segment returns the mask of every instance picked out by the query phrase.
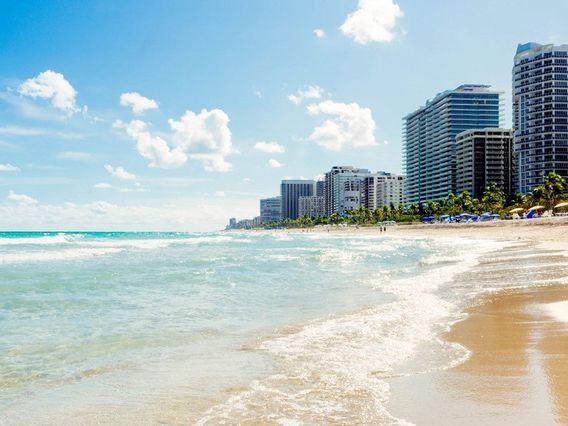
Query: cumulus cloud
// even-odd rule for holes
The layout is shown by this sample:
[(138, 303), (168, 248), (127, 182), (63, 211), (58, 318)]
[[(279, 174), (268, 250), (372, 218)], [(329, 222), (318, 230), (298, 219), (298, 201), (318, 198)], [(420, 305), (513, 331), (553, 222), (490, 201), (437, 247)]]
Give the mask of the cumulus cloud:
[(320, 39), (322, 39), (326, 37), (326, 35), (325, 30), (317, 28), (319, 29), (314, 29), (313, 32), (316, 37)]
[(102, 182), (98, 183), (93, 186), (98, 189), (111, 189), (112, 187), (112, 185), (108, 183)]
[(38, 202), (37, 200), (30, 196), (23, 194), (19, 194), (15, 192), (11, 189), (7, 197), (8, 200), (16, 202), (20, 204), (29, 205), (37, 204)]
[(298, 90), (295, 94), (290, 94), (288, 98), (293, 104), (299, 105), (303, 100), (308, 99), (321, 99), (323, 95), (324, 91), (322, 88), (316, 85), (317, 86), (307, 86), (306, 88)]
[(136, 175), (130, 173), (120, 166), (116, 167), (114, 167), (109, 164), (108, 164), (103, 167), (114, 177), (123, 180), (132, 180), (136, 179)]
[(280, 168), (284, 166), (284, 164), (280, 163), (278, 160), (274, 159), (269, 159), (267, 165), (271, 168)]
[(150, 167), (170, 168), (179, 167), (187, 162), (188, 158), (201, 161), (205, 170), (224, 172), (231, 170), (232, 165), (226, 161), (225, 157), (235, 152), (232, 142), (232, 136), (228, 124), (230, 120), (228, 116), (224, 111), (217, 109), (209, 111), (204, 109), (198, 114), (188, 110), (179, 120), (170, 119), (168, 122), (172, 130), (169, 144), (163, 138), (151, 135), (145, 122), (136, 119), (128, 124), (117, 122), (114, 127), (124, 127), (127, 132), (137, 143), (138, 152), (144, 157), (151, 160)]
[(21, 169), (9, 163), (4, 163), (6, 164), (0, 164), (0, 172), (19, 172), (20, 170)]
[(326, 149), (334, 151), (341, 151), (344, 146), (349, 146), (356, 148), (378, 145), (374, 135), (376, 125), (370, 109), (361, 107), (356, 103), (346, 104), (328, 100), (307, 107), (308, 113), (314, 116), (324, 115), (330, 117), (319, 126), (315, 127), (308, 139), (320, 146)]
[(277, 154), (284, 153), (286, 148), (282, 145), (281, 145), (276, 142), (266, 142), (262, 141), (264, 142), (258, 142), (254, 145), (254, 149), (258, 151), (270, 154)]
[(124, 128), (129, 136), (136, 141), (136, 147), (139, 154), (150, 161), (149, 166), (154, 168), (176, 168), (186, 163), (188, 158), (183, 149), (179, 147), (171, 148), (165, 140), (158, 136), (154, 136), (148, 131), (146, 122), (139, 120), (134, 120), (129, 123), (124, 123), (117, 121), (113, 126), (117, 128)]
[(179, 120), (170, 119), (168, 122), (172, 131), (168, 142), (161, 137), (152, 135), (149, 131), (146, 123), (140, 120), (135, 120), (128, 123), (116, 122), (113, 127), (126, 129), (127, 134), (136, 141), (139, 154), (150, 161), (150, 167), (165, 168), (172, 168), (179, 167), (186, 163), (188, 159), (193, 159), (201, 162), (205, 170), (210, 171), (226, 172), (232, 169), (232, 165), (226, 161), (225, 157), (236, 152), (232, 143), (232, 136), (228, 125), (230, 120), (227, 114), (218, 108), (210, 111), (203, 109), (199, 114), (187, 110)]
[(158, 103), (154, 100), (147, 98), (143, 96), (137, 92), (130, 92), (121, 94), (120, 99), (120, 105), (131, 108), (134, 114), (142, 114), (147, 110), (154, 109), (158, 109)]
[(225, 197), (226, 195), (225, 191), (220, 190), (216, 190), (218, 191), (215, 191), (214, 195), (217, 197)]
[(227, 114), (223, 111), (219, 109), (214, 109), (210, 111), (204, 109), (198, 114), (191, 111), (186, 111), (179, 121), (171, 119), (167, 121), (174, 132), (173, 139), (174, 144), (189, 153), (189, 158), (201, 161), (206, 171), (213, 171), (226, 172), (232, 170), (232, 165), (225, 160), (225, 157), (235, 152), (232, 142), (232, 135), (228, 125), (230, 120)]
[(93, 155), (92, 154), (87, 152), (69, 151), (65, 151), (58, 154), (57, 158), (62, 160), (79, 161), (87, 161), (93, 159)]
[(370, 42), (390, 42), (395, 38), (395, 34), (394, 30), (398, 19), (403, 16), (403, 12), (399, 6), (392, 0), (358, 0), (358, 7), (356, 11), (348, 15), (347, 19), (340, 27), (340, 31), (345, 35), (351, 38), (356, 42), (364, 45)]
[(51, 70), (46, 70), (35, 77), (27, 80), (19, 86), (18, 91), (21, 95), (30, 97), (34, 99), (38, 98), (50, 100), (52, 106), (70, 115), (80, 110), (76, 103), (76, 98), (77, 92), (69, 82), (65, 78), (63, 74), (55, 72)]

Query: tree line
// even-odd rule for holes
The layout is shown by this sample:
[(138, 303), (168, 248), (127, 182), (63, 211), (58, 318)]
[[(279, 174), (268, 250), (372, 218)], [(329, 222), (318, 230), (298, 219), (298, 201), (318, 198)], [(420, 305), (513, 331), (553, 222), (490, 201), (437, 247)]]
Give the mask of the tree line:
[(481, 198), (474, 198), (467, 190), (457, 195), (450, 193), (442, 200), (428, 202), (421, 205), (416, 202), (405, 207), (401, 202), (398, 206), (384, 206), (374, 211), (364, 207), (347, 211), (344, 216), (336, 212), (329, 216), (313, 217), (303, 217), (296, 219), (287, 219), (277, 222), (260, 225), (261, 228), (299, 228), (312, 227), (318, 225), (375, 225), (381, 222), (392, 221), (400, 223), (408, 223), (419, 222), (422, 216), (457, 215), (463, 213), (478, 215), (487, 212), (498, 214), (502, 217), (506, 216), (510, 210), (517, 208), (528, 209), (537, 205), (541, 205), (550, 210), (561, 201), (568, 201), (568, 186), (565, 178), (554, 172), (550, 172), (544, 179), (543, 184), (537, 186), (528, 194), (518, 194), (507, 195), (496, 183), (492, 182), (487, 186)]

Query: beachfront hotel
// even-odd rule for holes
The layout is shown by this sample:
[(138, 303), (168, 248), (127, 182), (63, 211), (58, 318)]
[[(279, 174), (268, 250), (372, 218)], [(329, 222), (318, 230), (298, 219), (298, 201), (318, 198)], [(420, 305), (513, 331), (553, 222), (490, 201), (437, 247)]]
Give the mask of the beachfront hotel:
[(261, 224), (276, 222), (281, 221), (281, 197), (277, 196), (260, 200), (260, 220)]
[(370, 170), (356, 168), (352, 166), (334, 166), (330, 171), (325, 174), (325, 201), (326, 215), (331, 216), (334, 212), (343, 215), (349, 210), (356, 209), (364, 205), (364, 198), (365, 178), (371, 174)]
[(290, 219), (297, 219), (299, 216), (299, 198), (305, 196), (313, 196), (316, 188), (315, 180), (283, 180), (281, 183), (281, 220)]
[(406, 179), (406, 204), (421, 203), (444, 198), (451, 192), (456, 192), (456, 138), (459, 133), (469, 129), (500, 128), (502, 124), (503, 93), (492, 89), (486, 85), (462, 85), (455, 89), (442, 92), (423, 106), (403, 118), (403, 166)]
[(400, 203), (405, 204), (405, 178), (401, 175), (380, 171), (375, 174), (366, 177), (364, 182), (365, 202), (365, 207), (371, 210), (381, 209), (385, 206), (392, 207), (397, 207)]
[(491, 183), (495, 183), (507, 194), (514, 192), (514, 156), (512, 146), (512, 130), (488, 128), (468, 130), (457, 135), (456, 140), (456, 193), (468, 191), (472, 197), (481, 198), (486, 187)]
[(514, 147), (518, 155), (519, 168), (518, 173), (518, 191), (527, 194), (536, 186), (542, 183), (544, 176), (551, 171), (555, 171), (564, 177), (568, 177), (568, 45), (556, 46), (552, 44), (543, 45), (536, 43), (526, 43), (518, 46), (514, 59), (513, 74), (513, 107)]

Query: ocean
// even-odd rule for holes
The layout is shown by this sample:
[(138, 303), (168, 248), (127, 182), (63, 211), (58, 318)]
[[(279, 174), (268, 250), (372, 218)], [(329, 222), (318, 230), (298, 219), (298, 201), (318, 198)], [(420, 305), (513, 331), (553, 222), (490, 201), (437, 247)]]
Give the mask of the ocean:
[(409, 424), (389, 413), (389, 378), (448, 368), (463, 362), (469, 355), (467, 348), (443, 340), (440, 335), (463, 316), (464, 304), (481, 292), (493, 290), (481, 280), (459, 281), (484, 256), (504, 250), (506, 243), (457, 239), (408, 238), (389, 235), (357, 235), (303, 232), (125, 233), (32, 233), (0, 233), (0, 423), (8, 425), (25, 424), (324, 424)]

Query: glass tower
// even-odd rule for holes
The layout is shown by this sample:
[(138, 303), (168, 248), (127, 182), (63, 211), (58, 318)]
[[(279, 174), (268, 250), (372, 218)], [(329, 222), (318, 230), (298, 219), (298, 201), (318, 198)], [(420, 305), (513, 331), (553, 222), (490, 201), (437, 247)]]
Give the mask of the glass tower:
[(519, 192), (527, 193), (543, 182), (543, 176), (551, 171), (555, 171), (564, 177), (568, 177), (568, 45), (556, 46), (552, 44), (541, 45), (534, 42), (518, 46), (514, 59), (513, 74), (513, 106), (514, 148), (518, 156), (518, 177), (517, 188)]
[(492, 90), (488, 85), (462, 85), (455, 89), (441, 93), (414, 112), (403, 118), (403, 162), (406, 179), (406, 200), (407, 204), (439, 200), (456, 191), (456, 136), (463, 131), (471, 129), (497, 128), (502, 126), (503, 93)]

